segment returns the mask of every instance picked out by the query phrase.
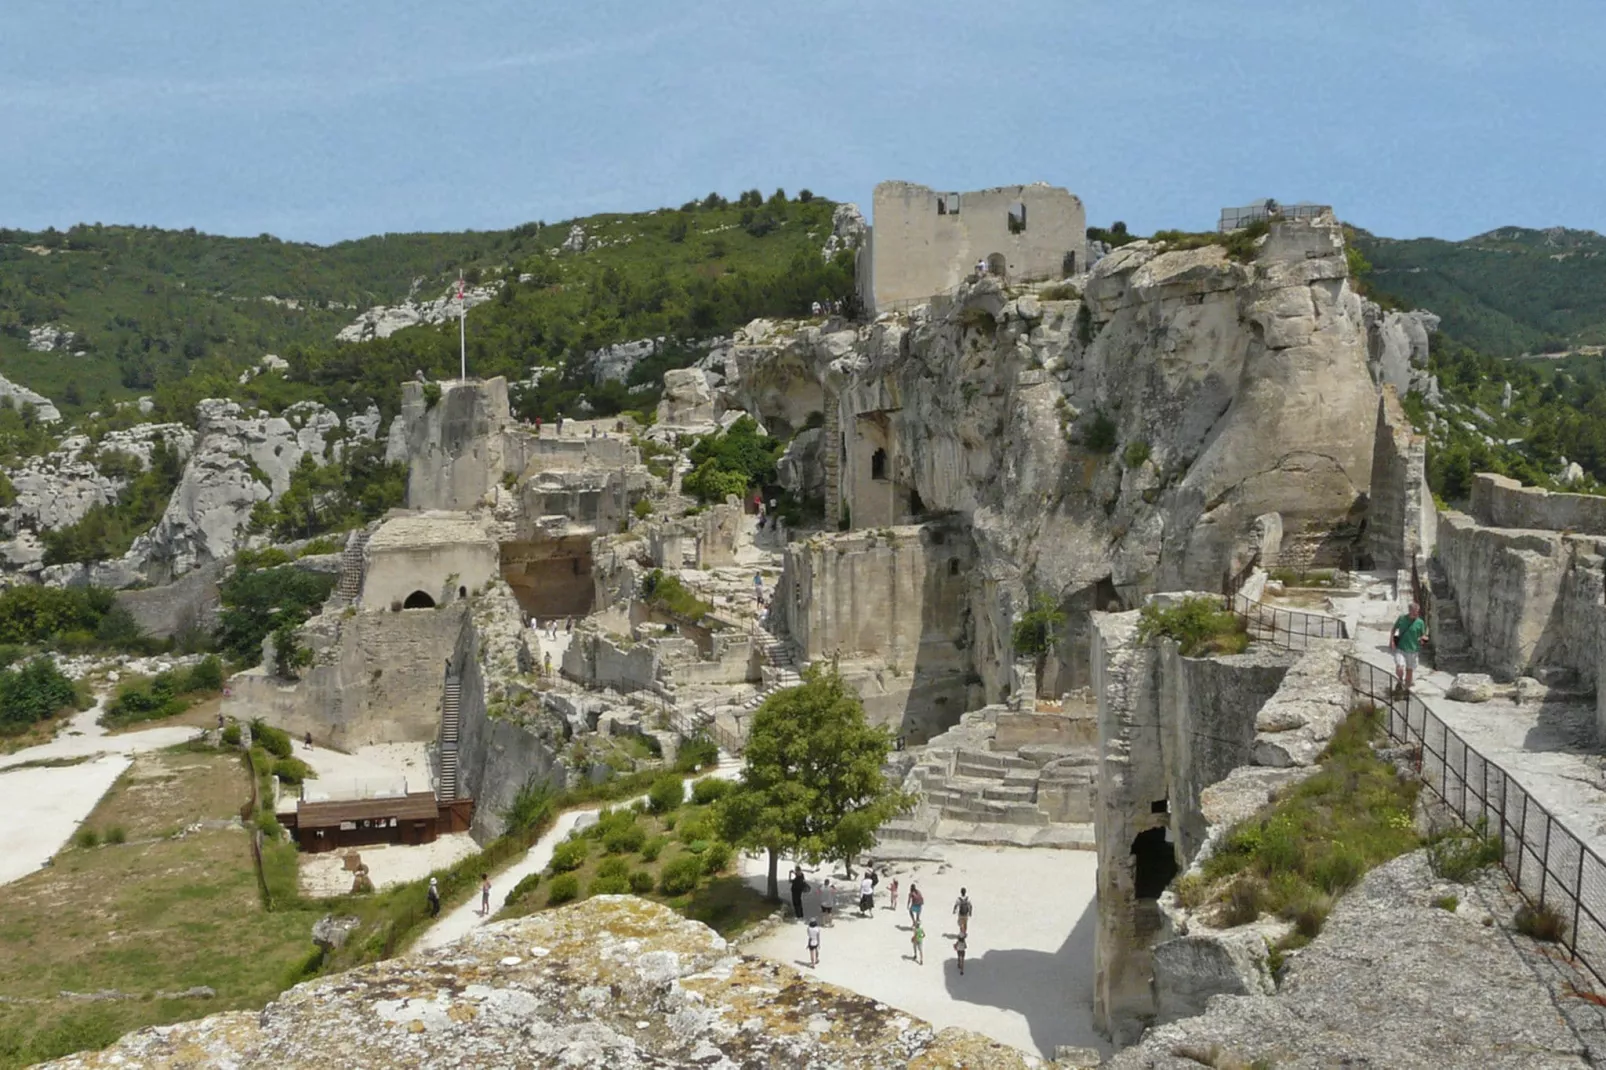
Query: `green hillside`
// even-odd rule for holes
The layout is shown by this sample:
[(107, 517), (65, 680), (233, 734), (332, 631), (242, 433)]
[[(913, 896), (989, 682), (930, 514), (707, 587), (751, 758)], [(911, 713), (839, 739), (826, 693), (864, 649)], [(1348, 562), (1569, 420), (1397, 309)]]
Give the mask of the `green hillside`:
[[(335, 333), (371, 305), (440, 297), (462, 270), (469, 281), (506, 280), (498, 299), (470, 313), (471, 360), (476, 374), (524, 377), (533, 364), (559, 364), (587, 349), (645, 336), (700, 337), (727, 331), (756, 315), (802, 312), (813, 298), (850, 292), (850, 264), (825, 264), (819, 251), (830, 231), (833, 203), (802, 194), (794, 199), (750, 191), (732, 203), (717, 195), (673, 209), (629, 215), (611, 214), (495, 232), (387, 235), (325, 247), (260, 238), (240, 239), (136, 227), (79, 226), (65, 232), (0, 230), (0, 373), (49, 396), (71, 414), (114, 400), (154, 392), (164, 415), (186, 420), (197, 398), (233, 394), (277, 405), (309, 396), (345, 406), (375, 400), (388, 409), (396, 405), (396, 384), (420, 368), (433, 375), (455, 373), (456, 329), (412, 328), (385, 340), (352, 345), (334, 343)], [(28, 328), (50, 323), (75, 332), (82, 355), (28, 352)], [(271, 351), (292, 361), (291, 383), (268, 376), (241, 389), (237, 372)], [(585, 251), (554, 253), (577, 223), (589, 236)]]
[(1443, 333), (1484, 354), (1507, 357), (1606, 343), (1606, 238), (1596, 232), (1558, 228), (1542, 230), (1505, 227), (1459, 242), (1425, 238), (1407, 240), (1383, 238), (1356, 230), (1352, 240), (1373, 267), (1367, 284), (1408, 306), (1430, 309), (1441, 317)]

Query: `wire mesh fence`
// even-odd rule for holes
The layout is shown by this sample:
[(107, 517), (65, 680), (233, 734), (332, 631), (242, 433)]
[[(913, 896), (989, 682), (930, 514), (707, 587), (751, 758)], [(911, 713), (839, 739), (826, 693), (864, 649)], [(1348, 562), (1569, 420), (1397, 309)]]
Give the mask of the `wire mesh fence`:
[(1606, 978), (1606, 861), (1560, 822), (1498, 764), (1486, 758), (1449, 727), (1415, 695), (1396, 696), (1394, 675), (1352, 655), (1345, 657), (1345, 673), (1354, 697), (1382, 710), (1390, 738), (1413, 749), (1413, 759), (1422, 782), (1470, 829), (1499, 838), (1503, 866), (1524, 898), (1534, 907), (1547, 908), (1566, 924), (1559, 943), (1602, 984)]

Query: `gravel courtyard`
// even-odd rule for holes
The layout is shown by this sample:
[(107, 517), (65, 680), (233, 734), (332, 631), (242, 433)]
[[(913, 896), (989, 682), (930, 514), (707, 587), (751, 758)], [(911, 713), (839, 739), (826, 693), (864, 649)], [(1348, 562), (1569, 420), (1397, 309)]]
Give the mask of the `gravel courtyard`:
[[(838, 895), (835, 924), (823, 932), (818, 978), (920, 1015), (937, 1026), (961, 1026), (1048, 1059), (1059, 1044), (1109, 1049), (1091, 1026), (1096, 855), (1086, 851), (942, 845), (942, 862), (897, 863), (882, 872), (873, 917), (858, 916), (856, 881)], [(787, 921), (743, 949), (809, 971), (803, 925), (793, 920), (785, 877), (790, 867), (784, 858), (781, 867)], [(958, 974), (953, 945), (958, 923), (951, 912), (961, 886), (968, 888), (973, 905), (965, 975)], [(911, 880), (924, 892), (925, 965), (913, 962), (906, 900)], [(808, 871), (811, 890), (805, 896), (805, 914), (816, 916), (822, 871)], [(762, 889), (766, 865), (761, 858), (743, 858), (743, 873)], [(899, 911), (888, 908), (888, 887), (894, 875), (900, 882)]]

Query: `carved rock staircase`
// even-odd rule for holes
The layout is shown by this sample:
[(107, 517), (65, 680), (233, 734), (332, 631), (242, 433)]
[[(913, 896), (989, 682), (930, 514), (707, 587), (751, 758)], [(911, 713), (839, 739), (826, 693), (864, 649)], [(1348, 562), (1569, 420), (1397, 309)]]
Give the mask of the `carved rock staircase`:
[(360, 596), (365, 569), (365, 550), (371, 534), (368, 530), (359, 530), (350, 536), (341, 557), (339, 576), (335, 592), (334, 604), (338, 608), (353, 605)]
[(754, 633), (755, 644), (764, 661), (761, 671), (762, 686), (758, 692), (743, 704), (743, 709), (750, 710), (757, 708), (762, 702), (777, 691), (800, 684), (802, 677), (793, 655), (790, 643), (776, 635), (762, 624)]
[(437, 796), (440, 801), (451, 801), (457, 799), (459, 784), (459, 756), (458, 752), (460, 717), (461, 684), (459, 676), (448, 674), (443, 691), (439, 755), (439, 776)]

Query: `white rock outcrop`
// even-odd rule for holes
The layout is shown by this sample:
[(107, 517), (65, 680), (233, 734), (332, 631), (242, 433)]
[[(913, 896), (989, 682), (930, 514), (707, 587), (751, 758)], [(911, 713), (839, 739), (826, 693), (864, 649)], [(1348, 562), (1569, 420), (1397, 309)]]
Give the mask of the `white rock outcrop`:
[(1372, 301), (1363, 301), (1363, 316), (1366, 330), (1368, 359), (1377, 382), (1393, 385), (1402, 397), (1415, 385), (1425, 380), (1430, 348), (1429, 336), (1437, 331), (1441, 318), (1425, 310), (1399, 311), (1385, 311)]
[(70, 350), (76, 338), (75, 332), (50, 324), (45, 324), (30, 328), (27, 344), (29, 350), (35, 352), (53, 352), (59, 350)]
[(180, 424), (144, 424), (129, 429), (109, 431), (98, 443), (93, 443), (84, 435), (66, 437), (57, 449), (45, 455), (32, 457), (6, 473), (17, 495), (5, 514), (10, 529), (48, 530), (70, 525), (81, 519), (95, 505), (113, 505), (128, 481), (128, 476), (107, 474), (101, 470), (119, 468), (107, 462), (114, 456), (126, 470), (130, 457), (142, 468), (149, 466), (156, 443), (163, 443), (183, 460), (189, 456), (195, 435)]
[(39, 421), (45, 423), (54, 423), (60, 421), (62, 415), (50, 399), (28, 388), (12, 382), (4, 377), (0, 377), (0, 403), (20, 410), (25, 406), (32, 406)]
[(869, 227), (857, 205), (852, 203), (844, 203), (836, 206), (832, 218), (832, 231), (821, 250), (824, 259), (830, 260), (840, 251), (857, 249), (863, 244), (869, 232)]
[(717, 418), (714, 399), (706, 377), (700, 369), (694, 367), (667, 371), (663, 379), (663, 394), (657, 410), (657, 426), (711, 430)]
[(359, 342), (377, 338), (386, 338), (400, 330), (420, 324), (434, 324), (457, 318), (464, 305), (470, 309), (493, 298), (500, 288), (500, 284), (489, 284), (466, 289), (464, 302), (458, 302), (455, 285), (444, 295), (432, 301), (420, 302), (409, 300), (393, 306), (376, 306), (360, 314), (354, 322), (337, 333), (336, 340), (343, 342)]

